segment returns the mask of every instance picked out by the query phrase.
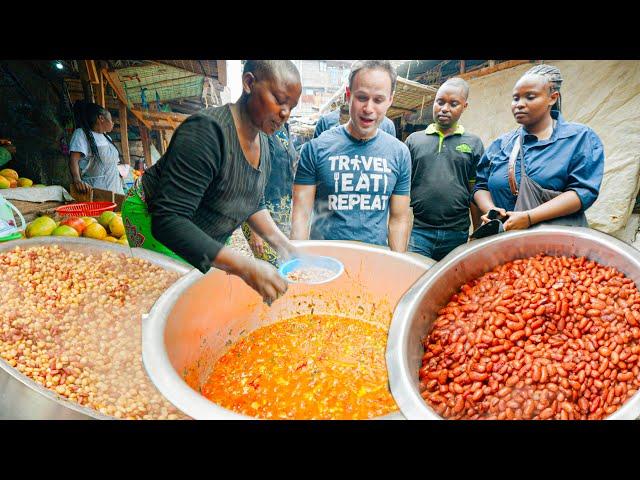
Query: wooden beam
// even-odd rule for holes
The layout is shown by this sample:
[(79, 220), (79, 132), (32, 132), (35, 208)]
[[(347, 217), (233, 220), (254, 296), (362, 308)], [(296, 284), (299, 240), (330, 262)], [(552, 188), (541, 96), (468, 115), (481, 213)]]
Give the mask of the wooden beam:
[(160, 140), (161, 149), (160, 152), (163, 156), (166, 151), (167, 143), (166, 139), (165, 130), (159, 130)]
[[(102, 70), (102, 71), (105, 78), (118, 97), (121, 102), (128, 106), (129, 105), (128, 100), (120, 82), (116, 74), (105, 69)], [(132, 114), (136, 117), (141, 124), (148, 128), (151, 127), (150, 123), (144, 119), (145, 118), (133, 109), (131, 109)]]
[(175, 112), (159, 112), (145, 111), (134, 109), (132, 109), (132, 113), (134, 110), (143, 116), (147, 120), (157, 120), (168, 121), (181, 122), (190, 116), (189, 115)]
[(488, 66), (491, 67), (495, 66), (496, 63), (495, 62), (497, 61), (493, 60), (489, 60), (488, 62)]
[(460, 60), (460, 73), (463, 74), (465, 73), (465, 69), (466, 63), (465, 65), (465, 60)]
[(417, 109), (417, 106), (415, 109), (411, 109), (393, 105), (390, 108), (389, 106), (389, 110), (394, 110), (392, 109), (404, 111), (406, 112), (410, 112), (414, 113)]
[(98, 74), (98, 71), (94, 60), (85, 60), (83, 61), (87, 70), (88, 74), (89, 81), (93, 84), (99, 84), (100, 82)]
[(139, 128), (142, 145), (143, 149), (143, 153), (146, 167), (152, 166), (151, 150), (150, 145), (150, 140), (149, 131), (144, 124), (139, 123)]
[(104, 108), (106, 108), (105, 95), (105, 90), (104, 77), (101, 72), (99, 76), (100, 80), (97, 86), (97, 99), (100, 105)]
[(481, 77), (500, 71), (518, 66), (523, 64), (532, 63), (532, 60), (511, 60), (487, 67), (460, 75), (461, 78), (465, 79), (469, 79)]
[(89, 79), (89, 75), (85, 61), (79, 61), (78, 64), (81, 83), (82, 87), (83, 95), (84, 100), (88, 102), (94, 102), (94, 98), (93, 93)]
[(227, 71), (226, 60), (217, 60), (218, 81), (223, 87), (228, 85), (227, 84)]
[(131, 165), (130, 153), (129, 149), (128, 130), (128, 125), (127, 118), (128, 112), (126, 104), (121, 104), (119, 111), (120, 134), (121, 138), (121, 145), (123, 156), (125, 163)]

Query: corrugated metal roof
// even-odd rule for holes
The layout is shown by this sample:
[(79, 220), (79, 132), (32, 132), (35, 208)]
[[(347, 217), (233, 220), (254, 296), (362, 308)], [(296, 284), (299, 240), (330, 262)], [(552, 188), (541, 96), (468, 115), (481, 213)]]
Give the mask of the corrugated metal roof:
[[(459, 74), (460, 64), (460, 60), (411, 60), (400, 65), (396, 69), (399, 77), (407, 78), (415, 81), (418, 77), (425, 76), (430, 78), (421, 79), (420, 82), (430, 84), (439, 84), (446, 78)], [(468, 71), (478, 67), (488, 62), (488, 60), (465, 60), (465, 70)]]
[(218, 78), (218, 73), (217, 60), (156, 60), (160, 63), (169, 65), (188, 71), (201, 75)]
[(202, 92), (204, 76), (186, 71), (180, 68), (162, 64), (149, 64), (147, 65), (119, 69), (115, 72), (122, 84), (128, 100), (133, 104), (142, 104), (142, 91), (144, 91), (146, 102), (155, 102), (157, 93), (161, 102), (188, 97), (200, 96)]

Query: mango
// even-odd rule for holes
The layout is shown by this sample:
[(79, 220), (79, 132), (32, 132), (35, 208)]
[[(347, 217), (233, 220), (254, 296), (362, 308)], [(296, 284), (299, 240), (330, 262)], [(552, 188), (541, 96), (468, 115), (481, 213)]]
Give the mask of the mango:
[(117, 242), (118, 243), (127, 246), (129, 246), (128, 240), (126, 236), (127, 235), (123, 235)]
[(117, 215), (112, 211), (106, 211), (101, 214), (98, 219), (98, 223), (104, 227), (105, 228), (107, 228), (110, 222)]
[(108, 236), (103, 239), (108, 242), (115, 243), (119, 240), (118, 239), (112, 236)]
[(25, 233), (27, 238), (42, 236), (49, 236), (57, 227), (56, 222), (51, 218), (47, 216), (41, 216), (29, 223), (26, 228)]
[(10, 188), (10, 185), (11, 183), (9, 179), (3, 176), (0, 176), (0, 189), (6, 189)]
[(113, 236), (120, 238), (125, 235), (125, 231), (124, 224), (122, 218), (116, 215), (109, 223), (109, 230)]
[(93, 217), (85, 216), (81, 217), (80, 217), (84, 222), (86, 227), (92, 223), (97, 223), (97, 219)]
[(96, 239), (100, 240), (104, 240), (107, 236), (107, 231), (103, 226), (98, 223), (90, 223), (85, 229), (82, 235), (84, 237)]
[(8, 169), (6, 169), (0, 170), (0, 176), (3, 176), (7, 178), (13, 178), (17, 181), (19, 179), (19, 175), (18, 174), (15, 170), (6, 168)]
[(61, 225), (56, 228), (52, 231), (52, 236), (78, 237), (79, 235), (76, 229), (68, 225)]
[(27, 178), (22, 177), (17, 180), (18, 187), (30, 187), (33, 185), (33, 181), (32, 180)]

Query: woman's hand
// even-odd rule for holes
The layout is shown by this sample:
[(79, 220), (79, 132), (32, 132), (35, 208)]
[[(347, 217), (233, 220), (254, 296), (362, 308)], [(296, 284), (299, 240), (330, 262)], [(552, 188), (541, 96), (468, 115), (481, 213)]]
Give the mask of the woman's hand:
[(245, 282), (249, 286), (262, 296), (265, 303), (270, 305), (287, 291), (288, 285), (284, 278), (282, 278), (274, 267), (267, 262), (257, 259), (251, 259), (241, 273), (240, 276)]
[(84, 182), (81, 180), (74, 180), (74, 186), (78, 192), (83, 193), (88, 193), (91, 191), (91, 187), (88, 183)]
[(531, 226), (529, 214), (527, 211), (523, 211), (517, 212), (509, 211), (505, 213), (509, 218), (504, 224), (505, 231), (514, 230), (526, 229)]
[(285, 242), (283, 242), (277, 251), (282, 262), (288, 261), (288, 260), (299, 257), (303, 255), (301, 251), (288, 240)]
[(498, 211), (501, 217), (503, 217), (507, 216), (507, 213), (505, 209), (493, 206), (488, 212), (481, 216), (482, 224), (483, 225), (489, 222), (490, 220), (488, 216), (489, 212), (489, 211), (493, 210)]
[(261, 258), (264, 254), (264, 240), (256, 233), (250, 229), (250, 235), (248, 241), (250, 247), (253, 253)]

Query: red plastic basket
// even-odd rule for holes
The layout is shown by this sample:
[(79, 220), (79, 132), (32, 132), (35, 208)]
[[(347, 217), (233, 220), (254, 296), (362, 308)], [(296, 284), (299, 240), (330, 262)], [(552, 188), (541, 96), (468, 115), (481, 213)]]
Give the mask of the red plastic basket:
[(55, 209), (56, 212), (61, 215), (80, 216), (97, 216), (106, 211), (112, 211), (117, 207), (116, 203), (110, 202), (81, 202), (62, 206)]

